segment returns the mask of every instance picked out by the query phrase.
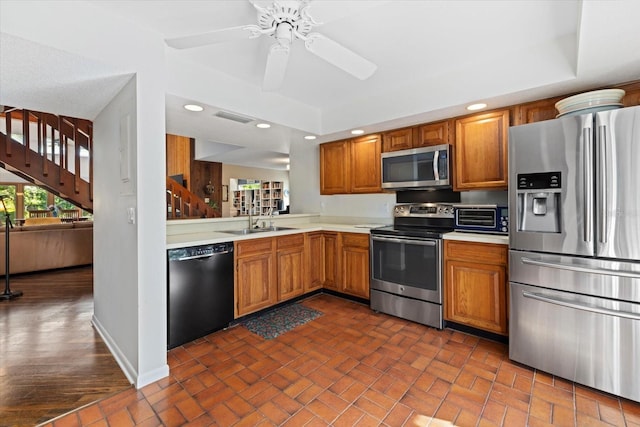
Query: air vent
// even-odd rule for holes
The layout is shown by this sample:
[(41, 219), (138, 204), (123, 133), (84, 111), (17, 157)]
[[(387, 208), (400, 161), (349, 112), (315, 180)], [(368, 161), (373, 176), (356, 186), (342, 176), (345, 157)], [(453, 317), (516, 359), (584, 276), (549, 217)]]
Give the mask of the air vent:
[(233, 121), (244, 124), (250, 123), (251, 122), (255, 120), (252, 118), (236, 114), (224, 111), (218, 111), (218, 112), (214, 114), (214, 116), (225, 119)]

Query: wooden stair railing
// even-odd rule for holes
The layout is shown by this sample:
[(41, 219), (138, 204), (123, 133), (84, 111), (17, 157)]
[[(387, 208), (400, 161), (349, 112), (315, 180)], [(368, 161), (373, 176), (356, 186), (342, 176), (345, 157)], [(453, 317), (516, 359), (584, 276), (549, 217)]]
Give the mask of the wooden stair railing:
[[(5, 120), (0, 120), (0, 160), (6, 169), (92, 213), (93, 197), (92, 123), (87, 120), (55, 115), (47, 113), (5, 107), (4, 111), (0, 115)], [(80, 159), (88, 154), (88, 160), (85, 167)], [(22, 141), (16, 139), (16, 135), (21, 136)]]
[(218, 212), (207, 204), (199, 197), (187, 189), (171, 178), (166, 177), (166, 191), (167, 219), (212, 218), (220, 216)]

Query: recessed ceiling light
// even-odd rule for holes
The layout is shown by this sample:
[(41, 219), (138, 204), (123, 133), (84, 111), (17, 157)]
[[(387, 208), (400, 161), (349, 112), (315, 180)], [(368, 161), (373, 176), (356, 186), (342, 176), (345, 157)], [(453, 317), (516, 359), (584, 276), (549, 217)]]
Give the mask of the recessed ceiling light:
[(256, 127), (263, 129), (266, 129), (271, 127), (271, 125), (267, 123), (260, 123), (256, 124)]
[(204, 110), (204, 109), (202, 106), (194, 104), (187, 104), (183, 107), (187, 110), (195, 112), (200, 112)]
[(356, 129), (351, 131), (351, 134), (356, 135), (360, 135), (364, 133), (364, 130), (360, 129)]
[(477, 104), (473, 104), (466, 107), (468, 109), (466, 110), (472, 111), (479, 110), (487, 107), (487, 104), (485, 103), (475, 103)]
[(316, 138), (316, 136), (312, 135), (308, 135), (304, 136), (304, 139), (309, 140), (315, 140)]

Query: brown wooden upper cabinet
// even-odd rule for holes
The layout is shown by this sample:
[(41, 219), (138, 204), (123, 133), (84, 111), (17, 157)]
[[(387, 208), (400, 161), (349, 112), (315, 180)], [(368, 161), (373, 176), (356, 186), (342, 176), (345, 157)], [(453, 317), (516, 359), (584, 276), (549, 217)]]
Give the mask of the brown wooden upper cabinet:
[(455, 120), (455, 179), (454, 190), (458, 191), (488, 189), (506, 189), (508, 181), (508, 146), (509, 110), (500, 110), (492, 112), (465, 117)]
[(555, 103), (566, 97), (562, 96), (527, 103), (516, 106), (513, 121), (514, 121), (513, 125), (519, 125), (554, 119), (558, 113), (555, 107)]
[(451, 143), (450, 134), (450, 129), (451, 125), (449, 120), (425, 124), (417, 127), (417, 138), (413, 147), (421, 147), (438, 145)]
[(322, 195), (337, 194), (372, 193), (381, 192), (381, 138), (378, 133), (357, 138), (327, 143), (320, 145), (320, 191)]
[(388, 152), (414, 148), (438, 145), (451, 143), (450, 138), (450, 120), (435, 122), (417, 126), (390, 131), (383, 134), (383, 152)]
[(414, 148), (414, 138), (415, 128), (413, 127), (407, 128), (399, 129), (384, 133), (382, 137), (383, 144), (382, 151), (386, 152), (396, 151)]
[(350, 140), (343, 140), (321, 144), (320, 147), (320, 190), (321, 194), (345, 194), (349, 192), (350, 184)]

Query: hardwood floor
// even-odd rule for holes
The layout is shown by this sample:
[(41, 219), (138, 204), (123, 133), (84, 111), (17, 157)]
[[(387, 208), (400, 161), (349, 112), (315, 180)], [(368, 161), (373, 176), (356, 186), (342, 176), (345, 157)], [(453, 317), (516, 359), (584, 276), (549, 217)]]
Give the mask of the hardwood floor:
[[(24, 292), (23, 296), (10, 301), (0, 301), (0, 426), (35, 425), (92, 402), (132, 387), (98, 334), (91, 325), (91, 317), (93, 313), (93, 272), (91, 266), (11, 277), (11, 290)], [(4, 275), (0, 284), (4, 290)]]

